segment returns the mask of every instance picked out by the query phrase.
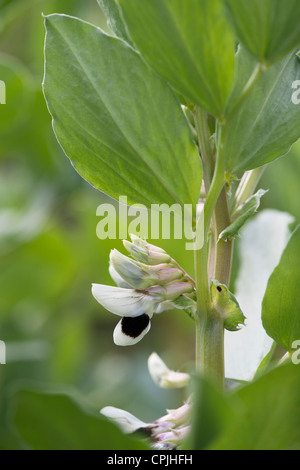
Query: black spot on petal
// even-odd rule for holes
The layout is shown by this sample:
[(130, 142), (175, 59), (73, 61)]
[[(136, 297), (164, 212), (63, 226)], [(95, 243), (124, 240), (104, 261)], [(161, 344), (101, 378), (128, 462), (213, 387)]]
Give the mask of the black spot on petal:
[(147, 314), (143, 314), (143, 315), (136, 317), (123, 317), (121, 321), (121, 328), (123, 333), (128, 336), (132, 338), (136, 338), (146, 329), (150, 322), (150, 318)]

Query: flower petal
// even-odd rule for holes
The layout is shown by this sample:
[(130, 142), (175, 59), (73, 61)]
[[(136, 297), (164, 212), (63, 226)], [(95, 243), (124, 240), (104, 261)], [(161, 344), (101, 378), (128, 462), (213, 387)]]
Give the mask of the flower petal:
[(157, 301), (156, 297), (144, 291), (138, 291), (133, 289), (129, 289), (110, 286), (97, 284), (93, 284), (92, 289), (92, 293), (95, 299), (106, 309), (112, 313), (124, 317), (136, 317), (145, 313), (151, 317), (153, 314), (154, 303)]
[(149, 372), (153, 380), (159, 387), (164, 388), (178, 388), (185, 387), (189, 383), (190, 379), (189, 374), (174, 371), (170, 370), (162, 360), (156, 353), (152, 353), (148, 360), (148, 366)]
[(118, 287), (129, 289), (132, 289), (132, 286), (125, 281), (117, 272), (111, 263), (109, 266), (109, 273), (114, 282), (116, 283)]
[(107, 406), (100, 411), (100, 413), (119, 426), (124, 433), (129, 434), (134, 432), (140, 429), (147, 428), (149, 425), (140, 420), (130, 413), (124, 410), (109, 406)]
[(113, 337), (115, 345), (122, 346), (130, 346), (138, 343), (149, 331), (151, 327), (150, 317), (144, 313), (143, 315), (136, 317), (132, 318), (128, 317), (124, 317), (117, 325), (114, 331)]

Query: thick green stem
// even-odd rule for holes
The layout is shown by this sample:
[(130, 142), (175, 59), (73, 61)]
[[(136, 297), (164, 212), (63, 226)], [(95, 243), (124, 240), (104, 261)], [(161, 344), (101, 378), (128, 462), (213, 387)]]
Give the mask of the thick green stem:
[(224, 361), (224, 329), (223, 322), (219, 315), (212, 311), (211, 313), (204, 318), (196, 317), (196, 346), (197, 370), (214, 380), (217, 383), (223, 388), (225, 380)]
[[(209, 190), (204, 208), (204, 243), (202, 249), (195, 252), (195, 263), (197, 298), (196, 333), (196, 364), (197, 370), (210, 376), (216, 380), (222, 387), (224, 383), (224, 331), (223, 320), (217, 312), (212, 308), (210, 294), (210, 283), (208, 271), (209, 249), (209, 236), (213, 214), (221, 192), (224, 186), (224, 171), (225, 169), (223, 157), (222, 137), (219, 133), (217, 158), (213, 178)], [(199, 135), (199, 140), (207, 138), (207, 135)], [(201, 130), (201, 125), (196, 127)]]

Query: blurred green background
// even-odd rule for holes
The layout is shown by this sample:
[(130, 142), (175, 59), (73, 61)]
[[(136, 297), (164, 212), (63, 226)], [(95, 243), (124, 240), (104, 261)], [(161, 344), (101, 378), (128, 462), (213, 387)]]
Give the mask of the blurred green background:
[[(190, 369), (194, 356), (194, 334), (191, 319), (180, 312), (169, 312), (154, 319), (151, 331), (142, 342), (132, 348), (119, 348), (113, 344), (112, 333), (118, 318), (102, 309), (91, 296), (91, 282), (112, 284), (108, 272), (108, 259), (111, 248), (123, 249), (120, 241), (99, 241), (96, 236), (96, 207), (109, 199), (91, 187), (78, 176), (56, 142), (42, 92), (44, 28), (42, 14), (65, 13), (87, 20), (105, 29), (106, 23), (96, 0), (0, 0), (0, 80), (5, 81), (7, 89), (7, 104), (0, 106), (0, 337), (7, 344), (7, 365), (0, 365), (0, 449), (17, 448), (19, 444), (8, 422), (10, 392), (24, 382), (43, 383), (50, 388), (70, 386), (75, 389), (96, 409), (110, 404), (131, 411), (145, 421), (151, 421), (164, 414), (164, 409), (180, 406), (183, 396), (177, 391), (162, 391), (151, 382), (146, 366), (148, 357), (154, 350), (174, 369)], [(266, 169), (261, 185), (265, 189), (271, 188), (263, 201), (263, 207), (276, 208), (290, 213), (300, 220), (299, 186), (300, 164), (300, 146), (296, 144), (288, 157), (282, 158)], [(176, 241), (157, 242), (193, 275), (193, 262), (191, 253), (184, 250), (184, 242)]]

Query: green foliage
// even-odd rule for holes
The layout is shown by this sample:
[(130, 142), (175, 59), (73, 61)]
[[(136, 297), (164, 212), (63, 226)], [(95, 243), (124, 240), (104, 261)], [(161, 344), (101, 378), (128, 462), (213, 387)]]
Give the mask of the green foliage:
[(129, 43), (131, 45), (133, 45), (129, 36), (126, 30), (126, 26), (123, 20), (120, 9), (118, 5), (118, 0), (97, 0), (108, 21), (109, 28), (113, 34)]
[(252, 81), (251, 76), (255, 70), (255, 62), (248, 52), (241, 48), (237, 55), (237, 75), (236, 84), (229, 105), (229, 112), (230, 116), (223, 129), (223, 151), (226, 161), (226, 170), (234, 173), (253, 169), (270, 162), (286, 154), (299, 137), (300, 106), (294, 104), (292, 100), (293, 91), (292, 86), (293, 82), (300, 79), (300, 58), (293, 53), (274, 65), (264, 73), (257, 72)]
[(208, 447), (213, 450), (286, 450), (299, 449), (300, 435), (300, 397), (299, 393), (300, 377), (298, 368), (292, 364), (274, 370), (248, 385), (242, 387), (228, 397), (230, 405), (234, 411), (219, 436), (216, 435), (215, 442)]
[(31, 449), (38, 450), (146, 450), (147, 446), (140, 441), (127, 437), (113, 425), (77, 402), (72, 396), (61, 393), (52, 393), (35, 390), (19, 390), (15, 395), (13, 401), (13, 419), (16, 429), (26, 445)]
[[(47, 30), (45, 92), (59, 142), (81, 176), (109, 196), (127, 195), (129, 203), (191, 203), (195, 208), (200, 191), (203, 164), (214, 197), (218, 196), (212, 177), (217, 157), (217, 180), (223, 184), (233, 176), (271, 162), (286, 154), (299, 137), (300, 107), (291, 100), (300, 76), (299, 59), (295, 53), (300, 45), (299, 0), (97, 0), (0, 0), (0, 80), (6, 81), (7, 105), (0, 105), (0, 340), (7, 342), (7, 365), (0, 366), (0, 449), (146, 449), (140, 437), (130, 439), (98, 414), (105, 405), (119, 406), (150, 422), (178, 404), (182, 393), (158, 390), (144, 371), (150, 352), (172, 352), (172, 364), (194, 365), (192, 321), (178, 310), (183, 309), (196, 318), (196, 292), (174, 301), (177, 311), (157, 317), (151, 337), (136, 347), (135, 354), (114, 347), (110, 338), (115, 319), (94, 303), (89, 290), (92, 282), (110, 283), (107, 262), (111, 248), (121, 249), (120, 241), (96, 239), (96, 207), (110, 198), (91, 189), (71, 168), (55, 138), (42, 92), (43, 30), (42, 10), (46, 16)], [(248, 198), (245, 205), (226, 215), (227, 201), (231, 210), (237, 179), (231, 184), (232, 198), (227, 192), (222, 211), (220, 245), (212, 224), (211, 253), (218, 256), (245, 223), (234, 259), (234, 277), (230, 287), (217, 281), (211, 285), (211, 301), (220, 314), (234, 314), (231, 330), (244, 320), (239, 304), (248, 320), (240, 332), (225, 332), (226, 369), (228, 377), (249, 382), (224, 393), (204, 378), (196, 378), (193, 399), (193, 428), (187, 447), (195, 449), (300, 449), (299, 366), (275, 367), (285, 350), (293, 351), (293, 341), (300, 339), (299, 299), (298, 290), (300, 255), (299, 227), (293, 234), (280, 262), (279, 258), (289, 234), (290, 212), (299, 220), (299, 144), (295, 145), (287, 158), (266, 166), (262, 187), (272, 188), (260, 202), (261, 192)], [(163, 240), (158, 243), (193, 276), (192, 253), (185, 251), (182, 241)], [(22, 389), (11, 395), (22, 378), (40, 383), (39, 389)], [(273, 207), (286, 212), (265, 211), (250, 222), (260, 203), (264, 208)], [(73, 394), (58, 391), (57, 382), (75, 387)], [(264, 330), (261, 323), (261, 303), (269, 275), (279, 262), (269, 281), (262, 307)], [(106, 24), (113, 36), (108, 36), (90, 22), (106, 30)], [(186, 105), (189, 123), (179, 106)], [(207, 197), (207, 188), (202, 187), (201, 197)], [(200, 124), (198, 110), (205, 115)]]
[(225, 0), (225, 4), (227, 5), (230, 17), (238, 38), (257, 59), (262, 62), (266, 61), (273, 62), (279, 59), (300, 47), (300, 28), (299, 24), (300, 10), (300, 5), (298, 0), (229, 0)]
[(232, 215), (233, 222), (224, 230), (223, 230), (219, 236), (219, 240), (222, 239), (226, 241), (233, 239), (238, 236), (240, 230), (248, 220), (251, 217), (256, 213), (260, 205), (260, 199), (265, 195), (267, 191), (259, 190), (256, 194), (247, 199), (243, 204), (236, 209)]
[(225, 17), (221, 0), (191, 0), (187, 1), (175, 0), (120, 0), (124, 17), (131, 37), (147, 62), (153, 66), (172, 86), (187, 98), (217, 116), (222, 116), (226, 102), (234, 82), (234, 37)]
[(216, 280), (212, 280), (211, 285), (211, 292), (212, 304), (214, 308), (221, 316), (224, 320), (224, 326), (226, 330), (231, 331), (238, 331), (245, 322), (245, 318), (242, 312), (237, 300), (233, 294), (229, 291), (228, 287), (220, 283)]
[(288, 351), (292, 351), (294, 341), (300, 340), (300, 296), (299, 292), (300, 274), (300, 228), (298, 227), (292, 235), (290, 240), (283, 254), (279, 264), (271, 275), (262, 305), (262, 314), (263, 324), (266, 331), (278, 344)]
[(298, 369), (293, 364), (275, 369), (248, 385), (238, 386), (234, 391), (223, 395), (212, 383), (207, 383), (206, 379), (198, 378), (195, 383), (197, 398), (197, 405), (192, 437), (195, 450), (285, 450), (298, 449), (300, 440), (300, 398), (299, 394), (300, 376)]
[[(120, 195), (127, 194), (129, 203), (142, 203), (148, 206), (152, 203), (165, 203), (196, 204), (200, 188), (201, 176), (201, 168), (198, 153), (193, 143), (188, 125), (176, 99), (166, 83), (147, 67), (137, 53), (118, 39), (105, 35), (98, 29), (84, 22), (61, 15), (52, 15), (46, 18), (47, 37), (46, 44), (46, 71), (44, 88), (49, 108), (53, 116), (55, 132), (60, 143), (79, 173), (98, 189), (117, 199)], [(175, 178), (177, 182), (175, 191), (173, 184)], [(85, 44), (85, 49), (81, 48), (81, 44)]]
[(203, 377), (199, 376), (194, 378), (194, 388), (195, 400), (193, 418), (192, 430), (187, 446), (192, 449), (199, 450), (207, 448), (223, 430), (231, 416), (233, 411), (230, 403), (227, 397), (210, 381)]

